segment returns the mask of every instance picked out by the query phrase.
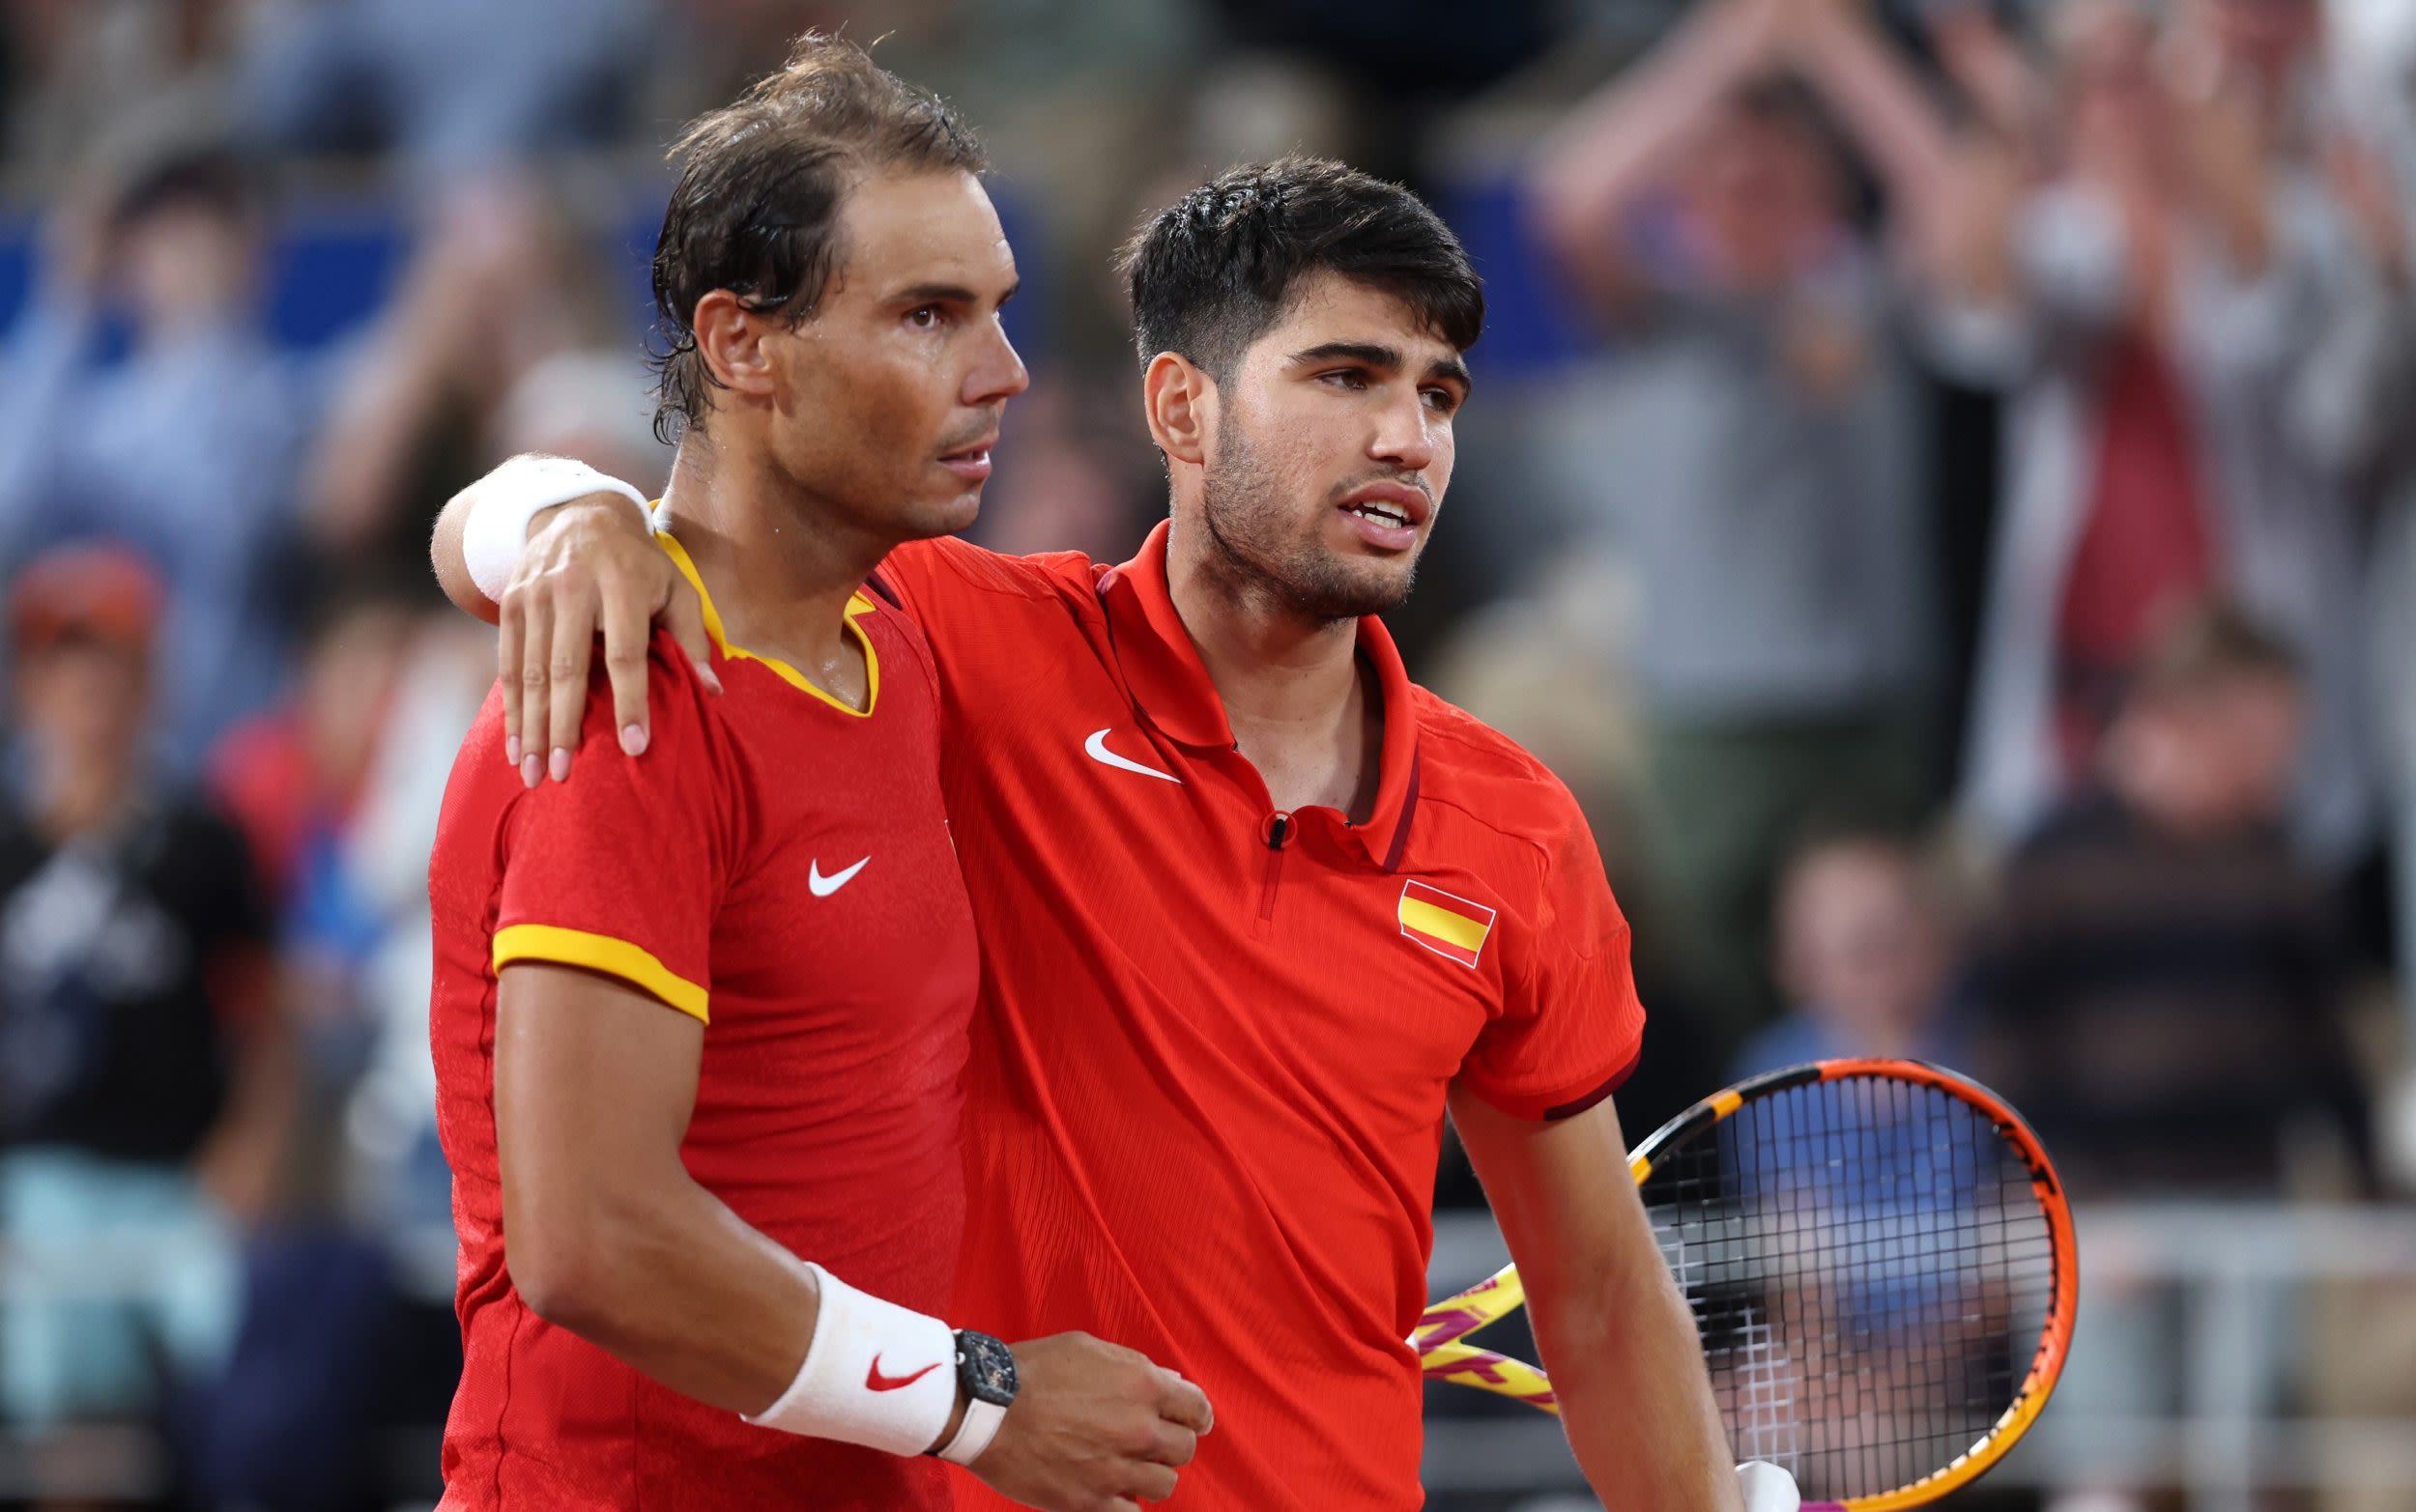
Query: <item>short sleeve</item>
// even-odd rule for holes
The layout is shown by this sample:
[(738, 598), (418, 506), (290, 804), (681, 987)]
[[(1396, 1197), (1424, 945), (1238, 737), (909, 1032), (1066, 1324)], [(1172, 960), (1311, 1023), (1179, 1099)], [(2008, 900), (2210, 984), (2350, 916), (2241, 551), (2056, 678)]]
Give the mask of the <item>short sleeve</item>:
[(708, 1020), (709, 934), (731, 873), (734, 843), (727, 751), (703, 705), (708, 695), (666, 633), (658, 633), (648, 658), (649, 749), (635, 759), (620, 751), (613, 727), (611, 693), (598, 658), (578, 756), (568, 783), (543, 782), (515, 801), (503, 826), (501, 888), (492, 953), (495, 969), (531, 961), (577, 967), (618, 979), (700, 1020)]
[(1608, 885), (1597, 848), (1573, 801), (1563, 794), (1568, 812), (1548, 849), (1536, 926), (1506, 961), (1503, 1012), (1483, 1029), (1462, 1067), (1461, 1081), (1486, 1101), (1517, 1118), (1552, 1119), (1575, 1115), (1608, 1098), (1631, 1074), (1640, 1055), (1644, 1014), (1632, 979), (1628, 927)]

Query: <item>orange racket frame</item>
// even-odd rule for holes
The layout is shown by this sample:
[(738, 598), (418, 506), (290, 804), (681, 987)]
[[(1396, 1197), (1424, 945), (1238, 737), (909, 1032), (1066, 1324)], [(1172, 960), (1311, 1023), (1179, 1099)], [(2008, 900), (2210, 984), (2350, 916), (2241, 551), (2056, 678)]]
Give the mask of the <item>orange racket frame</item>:
[[(1755, 1076), (1693, 1104), (1648, 1137), (1629, 1156), (1630, 1175), (1641, 1187), (1661, 1161), (1755, 1099), (1818, 1082), (1859, 1079), (1900, 1081), (1942, 1092), (1977, 1109), (2022, 1162), (2044, 1218), (2053, 1255), (2046, 1317), (2040, 1339), (2012, 1401), (1970, 1447), (1936, 1470), (1902, 1486), (1833, 1501), (1804, 1501), (1804, 1512), (1884, 1512), (1930, 1503), (1970, 1483), (2003, 1457), (2038, 1417), (2054, 1389), (2068, 1355), (2077, 1310), (2078, 1269), (2076, 1237), (2064, 1189), (2035, 1133), (2001, 1098), (1967, 1077), (1922, 1062), (1878, 1057), (1811, 1062)], [(1514, 1311), (1526, 1301), (1515, 1265), (1428, 1307), (1409, 1338), (1426, 1377), (1493, 1391), (1557, 1414), (1559, 1409), (1548, 1379), (1539, 1366), (1468, 1344), (1464, 1337)]]

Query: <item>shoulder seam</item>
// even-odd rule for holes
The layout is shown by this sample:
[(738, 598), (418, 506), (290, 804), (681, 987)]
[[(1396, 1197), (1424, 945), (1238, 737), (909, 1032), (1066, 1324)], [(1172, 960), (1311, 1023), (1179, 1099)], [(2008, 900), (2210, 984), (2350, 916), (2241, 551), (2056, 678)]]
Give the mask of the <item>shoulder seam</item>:
[[(1038, 601), (1056, 596), (1052, 590), (1063, 581), (1042, 564), (1046, 557), (1014, 556), (992, 552), (951, 538), (934, 544), (934, 550), (927, 554), (968, 587), (978, 591)], [(990, 570), (978, 573), (967, 554), (976, 554)], [(1047, 555), (1086, 561), (1079, 552)]]

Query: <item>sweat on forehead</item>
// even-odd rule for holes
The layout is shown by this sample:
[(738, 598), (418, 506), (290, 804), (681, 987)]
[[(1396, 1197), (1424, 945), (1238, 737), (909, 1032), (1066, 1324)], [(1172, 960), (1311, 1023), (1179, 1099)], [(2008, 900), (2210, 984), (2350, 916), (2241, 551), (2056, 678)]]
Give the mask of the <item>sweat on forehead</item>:
[(1289, 157), (1232, 169), (1201, 185), (1151, 218), (1123, 253), (1122, 265), (1130, 282), (1138, 353), (1144, 364), (1160, 352), (1177, 352), (1222, 380), (1251, 342), (1277, 324), (1306, 277), (1326, 271), (1393, 296), (1437, 337), (1463, 353), (1477, 342), (1483, 321), (1482, 286), (1459, 242), (1438, 215), (1408, 190), (1327, 159)]

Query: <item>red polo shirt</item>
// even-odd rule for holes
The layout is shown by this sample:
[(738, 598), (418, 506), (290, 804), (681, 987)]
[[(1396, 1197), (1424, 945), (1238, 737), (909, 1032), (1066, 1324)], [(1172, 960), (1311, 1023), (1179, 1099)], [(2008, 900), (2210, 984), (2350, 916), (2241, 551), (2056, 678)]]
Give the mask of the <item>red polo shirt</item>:
[[(576, 780), (526, 788), (504, 758), (501, 694), (491, 696), (454, 765), (429, 867), (435, 964), (430, 1021), (440, 1133), (453, 1173), (463, 1370), (443, 1441), (446, 1512), (478, 1509), (910, 1512), (947, 1505), (949, 1469), (938, 1462), (777, 1432), (676, 1392), (530, 1309), (513, 1282), (492, 1089), (501, 972), (519, 961), (563, 964), (617, 979), (704, 1024), (696, 1100), (678, 1154), (689, 1175), (772, 1241), (906, 1307), (944, 1312), (961, 1244), (961, 1072), (978, 972), (976, 941), (944, 817), (936, 763), (937, 699), (926, 649), (905, 618), (860, 596), (847, 615), (865, 659), (869, 699), (863, 712), (832, 699), (789, 665), (728, 644), (708, 595), (704, 608), (724, 695), (708, 696), (686, 658), (658, 634), (648, 671), (653, 748), (635, 761), (615, 747), (610, 688), (594, 669)], [(703, 594), (685, 552), (667, 534), (663, 545)]]
[[(1167, 591), (1163, 526), (1132, 562), (1111, 570), (1072, 555), (1010, 559), (948, 539), (902, 548), (880, 577), (923, 626), (940, 674), (943, 790), (984, 949), (983, 995), (966, 1075), (967, 1237), (951, 1321), (1016, 1339), (1079, 1327), (1138, 1348), (1202, 1384), (1219, 1415), (1172, 1505), (1252, 1512), (1418, 1507), (1422, 1387), (1406, 1337), (1424, 1303), (1431, 1197), (1448, 1088), (1456, 1080), (1516, 1116), (1544, 1117), (1606, 1096), (1635, 1062), (1643, 1019), (1628, 971), (1627, 935), (1586, 826), (1566, 787), (1513, 743), (1410, 682), (1381, 622), (1362, 620), (1358, 649), (1383, 691), (1380, 794), (1365, 824), (1324, 807), (1280, 813), (1245, 757)], [(1004, 1505), (961, 1476), (959, 1506)]]

